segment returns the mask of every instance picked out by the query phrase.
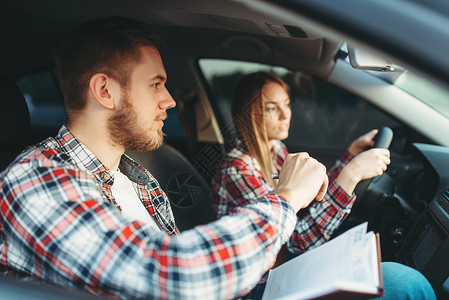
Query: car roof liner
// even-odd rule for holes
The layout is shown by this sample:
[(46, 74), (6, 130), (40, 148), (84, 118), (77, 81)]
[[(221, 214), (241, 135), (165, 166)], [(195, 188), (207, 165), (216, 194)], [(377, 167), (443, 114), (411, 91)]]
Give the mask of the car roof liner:
[[(0, 69), (3, 74), (11, 78), (15, 78), (29, 71), (40, 67), (34, 61), (46, 61), (47, 65), (53, 63), (52, 50), (59, 39), (65, 32), (88, 19), (102, 17), (115, 14), (143, 20), (162, 33), (167, 42), (167, 53), (179, 51), (200, 57), (204, 54), (208, 57), (218, 57), (229, 54), (228, 48), (235, 51), (233, 59), (248, 59), (253, 61), (269, 59), (287, 67), (306, 71), (319, 76), (326, 76), (332, 69), (334, 57), (340, 46), (336, 43), (325, 40), (297, 24), (261, 13), (256, 13), (242, 3), (231, 1), (213, 0), (206, 2), (197, 0), (186, 2), (181, 0), (153, 3), (146, 1), (139, 1), (140, 6), (149, 8), (137, 11), (130, 6), (124, 9), (113, 2), (102, 0), (92, 1), (82, 6), (78, 1), (55, 1), (51, 0), (37, 3), (35, 1), (23, 0), (16, 1), (4, 0), (0, 5), (1, 16), (0, 24), (4, 29), (13, 22), (23, 24), (13, 32), (6, 32), (5, 44), (14, 43), (22, 52), (23, 61), (18, 63), (4, 60), (0, 63)], [(0, 54), (3, 58), (12, 56), (12, 47), (1, 47)], [(293, 66), (287, 58), (282, 63), (282, 56), (293, 55), (298, 57)]]

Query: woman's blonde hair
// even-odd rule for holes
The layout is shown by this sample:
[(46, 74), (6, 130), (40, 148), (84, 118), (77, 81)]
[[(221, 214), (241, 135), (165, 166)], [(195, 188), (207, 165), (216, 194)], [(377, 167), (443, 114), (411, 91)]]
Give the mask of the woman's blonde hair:
[(263, 71), (249, 74), (241, 77), (237, 84), (233, 97), (231, 109), (238, 136), (240, 137), (250, 154), (254, 156), (260, 165), (262, 173), (267, 181), (275, 188), (276, 183), (271, 177), (273, 161), (269, 144), (266, 127), (263, 118), (265, 110), (262, 91), (264, 86), (271, 82), (280, 84), (288, 94), (290, 93), (288, 85), (278, 76), (272, 73)]

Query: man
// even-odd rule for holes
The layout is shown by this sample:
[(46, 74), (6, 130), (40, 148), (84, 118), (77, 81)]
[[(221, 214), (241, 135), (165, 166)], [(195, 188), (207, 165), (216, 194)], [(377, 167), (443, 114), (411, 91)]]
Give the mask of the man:
[(176, 104), (164, 86), (167, 78), (160, 55), (162, 44), (160, 38), (143, 23), (117, 16), (88, 22), (77, 29), (64, 40), (56, 51), (56, 59), (68, 120), (56, 136), (24, 151), (0, 176), (1, 195), (0, 266), (10, 271), (36, 276), (53, 283), (79, 287), (100, 295), (128, 298), (230, 299), (251, 290), (263, 275), (273, 264), (280, 247), (292, 233), (296, 220), (296, 212), (307, 205), (315, 198), (321, 200), (328, 186), (324, 167), (305, 153), (289, 156), (280, 175), (279, 186), (274, 192), (220, 220), (179, 234), (173, 216), (167, 197), (151, 174), (123, 153), (128, 149), (147, 151), (158, 148), (163, 142), (162, 130), (167, 110)]

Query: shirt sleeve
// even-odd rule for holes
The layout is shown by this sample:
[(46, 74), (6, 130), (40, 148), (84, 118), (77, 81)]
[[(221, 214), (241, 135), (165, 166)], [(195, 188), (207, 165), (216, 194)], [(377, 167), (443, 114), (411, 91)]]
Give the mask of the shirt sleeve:
[(130, 222), (123, 217), (116, 206), (105, 201), (101, 191), (89, 173), (72, 169), (50, 162), (38, 165), (29, 162), (19, 164), (11, 168), (0, 183), (1, 191), (0, 263), (14, 269), (60, 284), (77, 286), (103, 295), (124, 298), (231, 299), (243, 291), (253, 288), (262, 276), (273, 264), (280, 247), (292, 234), (296, 220), (295, 214), (290, 204), (278, 195), (266, 195), (253, 204), (236, 209), (233, 214), (210, 224), (203, 225), (174, 236), (170, 236), (138, 221)]
[[(307, 250), (318, 246), (329, 240), (331, 236), (351, 211), (355, 196), (350, 196), (340, 187), (335, 180), (329, 186), (326, 194), (323, 200), (319, 202), (314, 201), (305, 209), (298, 212), (297, 222), (293, 233), (287, 245), (290, 252), (298, 254), (305, 252)], [(246, 205), (257, 202), (259, 197), (272, 191), (273, 189), (258, 170), (253, 167), (236, 160), (220, 170), (220, 179), (221, 185), (216, 185), (219, 202), (217, 207), (219, 216), (225, 215), (230, 213), (237, 207)], [(341, 160), (342, 163), (347, 160)]]
[(294, 231), (290, 239), (287, 244), (289, 251), (293, 253), (300, 254), (310, 249), (317, 247), (330, 239), (334, 232), (340, 225), (351, 211), (353, 204), (355, 200), (355, 196), (350, 196), (340, 187), (335, 180), (330, 185), (324, 198), (321, 202), (314, 201), (305, 209), (298, 213), (298, 220)]
[(261, 197), (273, 191), (273, 189), (269, 183), (265, 180), (261, 172), (260, 172), (253, 166), (249, 166), (243, 162), (237, 159), (229, 159), (225, 166), (221, 167), (213, 184), (213, 198), (214, 209), (217, 215), (217, 218), (230, 214), (235, 208), (254, 203)]
[(346, 151), (336, 162), (333, 167), (329, 169), (327, 175), (328, 173), (329, 181), (330, 183), (334, 182), (342, 170), (354, 157), (354, 156), (347, 151)]

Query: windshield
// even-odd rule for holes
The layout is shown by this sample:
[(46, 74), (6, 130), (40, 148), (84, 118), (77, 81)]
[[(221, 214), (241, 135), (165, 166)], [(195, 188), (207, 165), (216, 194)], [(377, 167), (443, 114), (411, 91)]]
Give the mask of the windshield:
[[(344, 60), (349, 64), (352, 58), (357, 66), (359, 63), (365, 66), (359, 68), (365, 70), (374, 76), (378, 77), (396, 86), (445, 116), (449, 118), (449, 90), (442, 88), (436, 84), (418, 75), (413, 73), (408, 70), (392, 72), (372, 71), (372, 65), (380, 65), (388, 61), (382, 58), (365, 51), (358, 49), (350, 48), (353, 50), (351, 55), (351, 51), (348, 51), (348, 47), (346, 43), (343, 43), (340, 50), (348, 54)], [(358, 50), (355, 53), (354, 50)]]
[(393, 84), (398, 87), (425, 103), (439, 112), (449, 118), (449, 91), (440, 87), (432, 82), (428, 80), (409, 71), (405, 71), (397, 77)]

